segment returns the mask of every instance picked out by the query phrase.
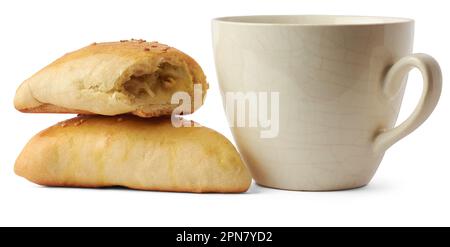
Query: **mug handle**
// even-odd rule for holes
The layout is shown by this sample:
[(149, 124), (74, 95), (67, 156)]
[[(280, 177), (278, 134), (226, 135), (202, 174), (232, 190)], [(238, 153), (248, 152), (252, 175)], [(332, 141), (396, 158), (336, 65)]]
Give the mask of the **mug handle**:
[(435, 108), (439, 99), (442, 87), (442, 76), (440, 68), (436, 60), (427, 54), (417, 53), (402, 58), (393, 65), (389, 70), (386, 75), (382, 89), (383, 94), (387, 97), (393, 97), (397, 93), (401, 86), (404, 78), (407, 75), (411, 69), (416, 68), (420, 70), (423, 78), (423, 91), (418, 104), (410, 116), (403, 122), (394, 128), (388, 129), (381, 129), (376, 135), (374, 139), (374, 151), (380, 153), (385, 151), (395, 143), (409, 134), (422, 124), (430, 115)]

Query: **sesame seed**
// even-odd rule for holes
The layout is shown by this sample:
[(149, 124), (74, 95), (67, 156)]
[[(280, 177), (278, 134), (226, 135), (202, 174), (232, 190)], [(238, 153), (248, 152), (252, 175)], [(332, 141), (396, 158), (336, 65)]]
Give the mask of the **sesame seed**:
[(80, 125), (85, 121), (82, 119), (79, 121), (74, 123), (74, 126), (79, 126)]

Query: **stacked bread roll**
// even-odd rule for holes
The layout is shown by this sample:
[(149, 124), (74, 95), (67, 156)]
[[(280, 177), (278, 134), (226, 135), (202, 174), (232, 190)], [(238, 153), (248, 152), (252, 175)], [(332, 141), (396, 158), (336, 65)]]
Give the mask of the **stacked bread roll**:
[[(143, 40), (124, 40), (119, 42), (95, 43), (76, 51), (64, 55), (23, 82), (17, 90), (14, 103), (19, 111), (33, 113), (73, 113), (81, 115), (57, 124), (36, 134), (23, 149), (15, 164), (15, 173), (41, 185), (54, 186), (97, 187), (118, 186), (144, 190), (191, 192), (245, 192), (250, 184), (251, 178), (236, 149), (224, 136), (210, 129), (171, 116), (174, 111), (185, 114), (195, 111), (202, 103), (208, 87), (205, 76), (200, 66), (189, 56), (174, 48), (155, 42), (147, 42)], [(183, 101), (174, 101), (174, 96), (178, 92), (194, 101), (196, 94), (200, 94), (201, 102), (182, 107)]]

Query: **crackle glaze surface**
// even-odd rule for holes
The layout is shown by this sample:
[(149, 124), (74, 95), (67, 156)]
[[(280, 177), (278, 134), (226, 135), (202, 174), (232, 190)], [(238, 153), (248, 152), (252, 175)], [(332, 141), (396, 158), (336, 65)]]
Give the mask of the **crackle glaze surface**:
[[(440, 69), (432, 58), (423, 54), (408, 57), (412, 52), (414, 24), (412, 20), (394, 18), (313, 16), (250, 16), (213, 19), (213, 44), (218, 78), (222, 93), (240, 91), (279, 92), (280, 103), (279, 116), (279, 135), (270, 139), (260, 139), (260, 128), (237, 127), (231, 128), (239, 149), (257, 184), (271, 187), (295, 190), (335, 190), (353, 188), (366, 185), (374, 175), (386, 149), (396, 141), (412, 131), (425, 120), (434, 108), (440, 93)], [(425, 92), (416, 110), (419, 116), (412, 116), (409, 123), (391, 130), (396, 121), (404, 91), (407, 72), (413, 67), (417, 67), (424, 73), (424, 87), (433, 82), (435, 88)], [(396, 71), (390, 71), (392, 66), (406, 55), (408, 60), (401, 62)], [(377, 141), (379, 133), (388, 132)], [(392, 85), (384, 85), (392, 79)]]

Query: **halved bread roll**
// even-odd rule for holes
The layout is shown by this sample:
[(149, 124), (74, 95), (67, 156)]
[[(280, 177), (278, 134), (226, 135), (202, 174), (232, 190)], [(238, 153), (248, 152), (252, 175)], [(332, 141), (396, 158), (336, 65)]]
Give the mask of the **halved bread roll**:
[(39, 133), (30, 140), (17, 159), (15, 165), (16, 174), (40, 185), (53, 186), (92, 187), (121, 186), (137, 189), (148, 190), (190, 192), (243, 192), (247, 190), (251, 182), (251, 178), (236, 149), (224, 136), (213, 130), (203, 127), (184, 127), (176, 128), (172, 126), (170, 118), (140, 118), (128, 115), (111, 117), (103, 116), (80, 116), (57, 124)]
[[(208, 85), (204, 74), (200, 66), (189, 56), (174, 48), (155, 42), (146, 42), (142, 40), (127, 41), (104, 43), (96, 43), (71, 53), (66, 54), (23, 82), (17, 90), (14, 102), (16, 109), (23, 112), (44, 113), (71, 113), (113, 115), (131, 113), (143, 117), (170, 115), (180, 102), (171, 105), (171, 98), (174, 92), (187, 92), (194, 101), (194, 85), (198, 85), (197, 90), (202, 100), (205, 95)], [(195, 111), (195, 107), (201, 106), (202, 101), (195, 104), (191, 103), (191, 112)]]

